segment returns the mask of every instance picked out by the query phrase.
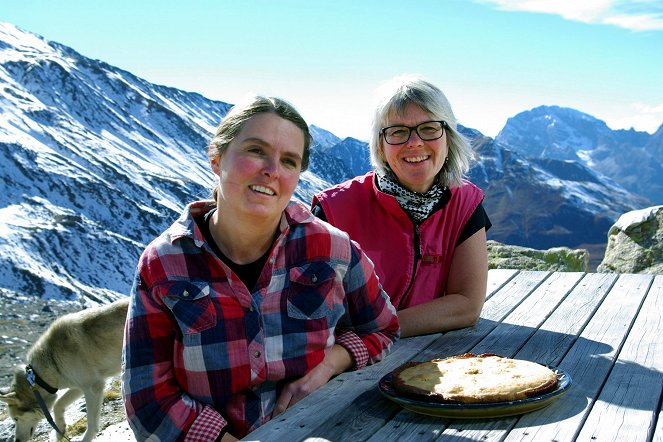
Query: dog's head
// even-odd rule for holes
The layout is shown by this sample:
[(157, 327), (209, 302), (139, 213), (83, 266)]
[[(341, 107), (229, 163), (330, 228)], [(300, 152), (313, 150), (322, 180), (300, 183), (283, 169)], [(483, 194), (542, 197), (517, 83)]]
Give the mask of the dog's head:
[(8, 407), (8, 412), (15, 424), (15, 442), (27, 442), (32, 436), (37, 425), (44, 417), (44, 415), (25, 376), (25, 366), (19, 366), (14, 369), (13, 380), (9, 390), (0, 390), (0, 401), (7, 403)]

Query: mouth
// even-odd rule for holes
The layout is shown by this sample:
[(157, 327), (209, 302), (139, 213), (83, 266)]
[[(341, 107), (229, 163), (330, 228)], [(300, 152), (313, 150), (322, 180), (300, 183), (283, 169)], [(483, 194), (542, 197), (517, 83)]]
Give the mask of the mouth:
[(253, 191), (270, 196), (274, 196), (276, 194), (273, 190), (263, 186), (257, 185), (252, 185), (248, 187)]
[(419, 163), (424, 161), (430, 158), (430, 156), (417, 156), (415, 157), (410, 157), (404, 158), (404, 161), (408, 163)]

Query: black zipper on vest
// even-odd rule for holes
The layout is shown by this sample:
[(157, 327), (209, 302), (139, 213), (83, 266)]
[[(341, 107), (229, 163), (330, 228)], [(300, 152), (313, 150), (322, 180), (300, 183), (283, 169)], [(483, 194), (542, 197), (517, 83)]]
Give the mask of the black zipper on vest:
[(420, 261), (422, 256), (420, 236), (419, 224), (414, 223), (414, 244), (413, 244), (415, 255), (411, 278), (407, 287), (401, 299), (401, 303), (404, 299), (405, 300), (414, 282), (414, 280), (419, 261)]

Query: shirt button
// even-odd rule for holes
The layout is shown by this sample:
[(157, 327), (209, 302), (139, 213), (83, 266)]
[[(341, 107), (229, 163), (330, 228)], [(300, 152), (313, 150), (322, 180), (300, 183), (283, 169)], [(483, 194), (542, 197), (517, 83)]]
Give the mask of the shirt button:
[(317, 282), (318, 278), (317, 275), (313, 275), (312, 280), (312, 282), (315, 282), (313, 283)]
[(255, 351), (254, 353), (254, 357), (257, 358), (259, 358), (261, 354), (261, 352), (259, 351)]
[(189, 293), (188, 290), (185, 290), (183, 293), (183, 297), (187, 297), (191, 295)]

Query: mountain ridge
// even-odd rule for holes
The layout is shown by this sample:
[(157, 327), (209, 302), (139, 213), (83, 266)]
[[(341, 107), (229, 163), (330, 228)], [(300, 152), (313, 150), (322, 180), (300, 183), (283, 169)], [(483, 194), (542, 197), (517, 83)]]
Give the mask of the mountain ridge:
[[(103, 303), (129, 293), (136, 263), (144, 246), (173, 222), (187, 202), (208, 197), (213, 179), (205, 150), (212, 134), (231, 104), (165, 86), (156, 85), (102, 61), (89, 59), (70, 48), (23, 31), (12, 25), (0, 23), (0, 162), (2, 166), (0, 204), (0, 289), (46, 298), (83, 299), (90, 304)], [(620, 213), (646, 205), (646, 200), (630, 192), (580, 159), (530, 158), (522, 146), (483, 136), (479, 131), (461, 126), (459, 130), (472, 141), (480, 157), (468, 177), (487, 192), (484, 204), (493, 224), (488, 237), (503, 242), (530, 247), (605, 242), (607, 230)], [(367, 143), (351, 138), (341, 139), (323, 128), (310, 126), (314, 139), (309, 170), (303, 173), (294, 197), (308, 204), (315, 192), (365, 172), (370, 166)], [(637, 143), (638, 149), (662, 149), (663, 131)]]
[(556, 106), (540, 106), (530, 110), (522, 112), (507, 120), (505, 127), (496, 136), (495, 141), (508, 146), (513, 150), (528, 158), (546, 157), (552, 159), (576, 161), (610, 178), (628, 190), (649, 199), (652, 204), (663, 201), (663, 152), (663, 123), (654, 134), (640, 131), (619, 129), (615, 130), (610, 129), (605, 122), (582, 112), (573, 109)]

